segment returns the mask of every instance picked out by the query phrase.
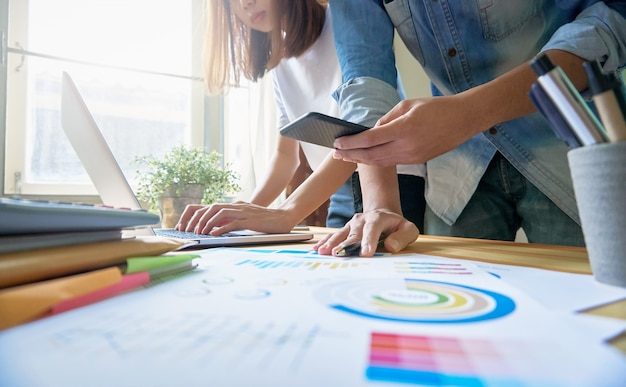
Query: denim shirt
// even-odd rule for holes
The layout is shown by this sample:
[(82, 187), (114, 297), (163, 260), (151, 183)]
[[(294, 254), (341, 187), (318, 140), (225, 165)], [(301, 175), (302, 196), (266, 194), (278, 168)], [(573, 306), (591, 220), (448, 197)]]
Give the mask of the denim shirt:
[[(553, 49), (568, 51), (588, 60), (600, 59), (606, 71), (618, 71), (626, 65), (626, 1), (533, 0), (334, 0), (329, 2), (334, 16), (335, 43), (343, 73), (343, 83), (335, 92), (342, 118), (371, 126), (397, 103), (395, 60), (392, 47), (395, 29), (413, 56), (419, 61), (430, 78), (433, 96), (455, 94), (487, 82), (531, 59), (542, 51)], [(566, 144), (557, 138), (543, 117), (536, 113), (518, 119), (501, 123), (477, 135), (453, 150), (427, 162), (427, 184), (426, 199), (430, 208), (448, 224), (453, 224), (470, 199), (495, 152), (499, 151), (531, 182), (573, 219), (579, 221), (566, 154), (568, 150)]]

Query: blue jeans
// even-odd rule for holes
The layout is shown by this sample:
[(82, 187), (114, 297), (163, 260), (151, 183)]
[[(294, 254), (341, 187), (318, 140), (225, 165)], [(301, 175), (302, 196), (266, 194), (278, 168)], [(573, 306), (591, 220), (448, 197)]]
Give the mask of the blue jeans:
[[(424, 193), (425, 191), (425, 181), (422, 177), (411, 175), (399, 174), (398, 179), (403, 216), (408, 220), (414, 223), (422, 233), (424, 229), (424, 217), (426, 205)], [(363, 212), (363, 205), (360, 182), (358, 173), (354, 173), (352, 177), (352, 184), (354, 199), (354, 203), (356, 212)]]
[(348, 179), (330, 198), (330, 202), (327, 214), (326, 227), (341, 228), (351, 219), (355, 212), (355, 201), (353, 196), (352, 179)]
[(451, 227), (427, 208), (426, 213), (426, 234), (498, 240), (513, 241), (519, 228), (523, 229), (530, 243), (576, 246), (584, 246), (583, 232), (580, 226), (560, 209), (511, 165), (498, 151), (481, 180), (477, 189), (457, 220)]

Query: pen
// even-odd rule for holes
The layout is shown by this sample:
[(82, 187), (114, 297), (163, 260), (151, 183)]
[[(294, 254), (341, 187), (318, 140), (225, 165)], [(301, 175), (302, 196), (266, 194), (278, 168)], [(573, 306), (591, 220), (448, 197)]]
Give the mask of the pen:
[[(345, 246), (336, 253), (336, 256), (344, 257), (353, 256), (359, 256), (360, 251), (361, 247), (361, 241), (359, 241)], [(378, 240), (377, 245), (378, 246), (384, 241), (385, 237), (384, 235), (381, 235)]]
[(559, 66), (555, 66), (545, 54), (534, 59), (530, 64), (538, 75), (538, 81), (571, 128), (575, 132), (577, 137), (583, 145), (591, 145), (606, 142), (604, 135), (604, 129), (602, 125), (594, 114), (589, 108), (569, 79)]
[(601, 119), (606, 129), (610, 142), (626, 141), (626, 102), (622, 93), (622, 84), (614, 74), (605, 73), (597, 60), (591, 62), (585, 62), (584, 67), (588, 78), (593, 100), (599, 113)]
[(529, 95), (532, 101), (542, 115), (547, 119), (558, 138), (567, 143), (571, 150), (582, 145), (570, 127), (556, 107), (547, 95), (541, 85), (537, 83), (533, 83)]

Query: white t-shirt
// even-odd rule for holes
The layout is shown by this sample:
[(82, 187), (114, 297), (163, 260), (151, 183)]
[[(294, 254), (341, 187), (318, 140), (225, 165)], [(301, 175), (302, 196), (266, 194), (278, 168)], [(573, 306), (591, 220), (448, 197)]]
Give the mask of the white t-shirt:
[[(278, 129), (309, 112), (318, 112), (335, 117), (339, 117), (339, 106), (332, 96), (333, 92), (342, 84), (342, 74), (333, 39), (332, 24), (330, 10), (327, 6), (325, 23), (320, 36), (314, 44), (301, 56), (282, 60), (271, 72), (273, 77), (275, 97), (278, 110)], [(302, 149), (312, 170), (317, 169), (330, 150), (322, 146), (301, 142)], [(423, 165), (406, 166), (398, 166), (398, 170), (403, 173), (424, 176)]]
[[(339, 115), (339, 107), (336, 101), (332, 98), (332, 94), (342, 83), (341, 71), (336, 52), (333, 39), (331, 15), (327, 6), (325, 23), (320, 36), (314, 44), (301, 56), (282, 60), (277, 67), (273, 69), (274, 89), (278, 113), (278, 124), (279, 128), (307, 113), (313, 111), (336, 117)], [(313, 170), (317, 169), (330, 150), (321, 146), (300, 142), (308, 162)]]

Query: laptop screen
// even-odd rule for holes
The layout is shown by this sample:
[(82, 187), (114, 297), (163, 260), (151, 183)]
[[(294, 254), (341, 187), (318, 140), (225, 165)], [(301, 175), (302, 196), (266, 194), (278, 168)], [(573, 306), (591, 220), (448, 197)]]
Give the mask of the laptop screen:
[(104, 138), (93, 117), (89, 111), (76, 86), (70, 76), (64, 72), (62, 81), (61, 120), (63, 128), (67, 136), (100, 196), (103, 203), (114, 207), (137, 209), (141, 208), (140, 204)]

